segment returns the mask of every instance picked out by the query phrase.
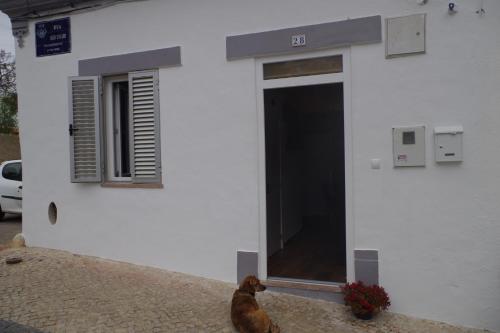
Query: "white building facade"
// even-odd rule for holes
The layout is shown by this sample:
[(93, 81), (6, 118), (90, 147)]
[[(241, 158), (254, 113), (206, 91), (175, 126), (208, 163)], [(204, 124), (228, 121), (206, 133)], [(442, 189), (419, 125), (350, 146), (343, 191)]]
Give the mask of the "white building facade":
[[(448, 0), (308, 1), (148, 1), (122, 2), (62, 13), (63, 7), (40, 12), (43, 18), (28, 16), (16, 54), (24, 180), (23, 232), (29, 245), (47, 247), (167, 269), (236, 283), (239, 272), (256, 272), (262, 280), (270, 279), (270, 233), (270, 158), (268, 109), (292, 96), (272, 89), (326, 85), (341, 87), (335, 110), (342, 113), (342, 208), (345, 281), (364, 280), (379, 282), (390, 294), (393, 312), (473, 327), (500, 330), (500, 138), (500, 1), (458, 1), (452, 11)], [(37, 56), (37, 23), (69, 17), (71, 45), (68, 53)], [(436, 156), (443, 145), (435, 142), (444, 126), (452, 141), (451, 154), (461, 154), (456, 162), (436, 162)], [(283, 221), (287, 213), (283, 190), (279, 190), (281, 231), (276, 244), (281, 250), (297, 231), (283, 237)], [(289, 70), (275, 78), (266, 77), (265, 65), (279, 62)], [(319, 58), (332, 67), (312, 73), (306, 60)], [(308, 177), (281, 167), (282, 179)], [(280, 152), (280, 167), (295, 158)], [(304, 207), (305, 191), (296, 197)], [(295, 151), (309, 147), (300, 140)], [(296, 60), (306, 61), (304, 68), (296, 65)], [(128, 109), (128, 119), (119, 113)]]

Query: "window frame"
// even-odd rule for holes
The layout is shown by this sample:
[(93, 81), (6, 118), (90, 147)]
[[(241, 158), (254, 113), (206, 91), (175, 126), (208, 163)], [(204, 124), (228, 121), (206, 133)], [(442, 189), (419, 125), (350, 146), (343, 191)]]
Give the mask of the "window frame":
[[(154, 69), (105, 75), (91, 76), (74, 76), (68, 78), (68, 94), (70, 161), (70, 179), (72, 183), (100, 183), (102, 187), (145, 188), (163, 188), (162, 181), (161, 138), (159, 83), (159, 69)], [(130, 162), (130, 177), (115, 177), (115, 165), (124, 163), (122, 159), (116, 160), (115, 135), (115, 122), (116, 114), (123, 115), (115, 106), (115, 90), (117, 81), (128, 86), (128, 134)], [(118, 119), (120, 126), (126, 124), (125, 119)], [(125, 138), (118, 133), (120, 141)], [(94, 171), (92, 175), (87, 175), (90, 171)], [(77, 172), (84, 175), (77, 177)], [(121, 154), (122, 149), (118, 147)]]
[[(146, 188), (162, 188), (161, 155), (161, 134), (159, 96), (159, 74), (157, 69), (138, 71), (101, 76), (101, 83), (100, 98), (102, 101), (99, 114), (102, 124), (100, 137), (102, 150), (102, 178), (101, 185), (105, 187), (116, 187), (135, 188), (143, 186)], [(155, 164), (156, 172), (156, 176), (148, 179), (141, 178), (138, 182), (135, 174), (134, 141), (133, 102), (133, 95), (132, 80), (144, 77), (151, 77), (153, 82), (154, 106)], [(116, 136), (115, 131), (115, 120), (119, 112), (115, 103), (114, 84), (120, 82), (126, 82), (129, 88), (128, 93), (129, 131), (130, 177), (117, 177), (115, 174), (117, 163), (121, 163), (120, 157), (121, 149), (115, 145)]]

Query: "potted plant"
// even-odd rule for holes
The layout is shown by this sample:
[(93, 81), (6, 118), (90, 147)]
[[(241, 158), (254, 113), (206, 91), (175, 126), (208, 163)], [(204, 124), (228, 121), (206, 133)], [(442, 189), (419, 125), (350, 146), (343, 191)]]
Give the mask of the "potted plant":
[(353, 313), (356, 317), (365, 320), (372, 319), (374, 315), (375, 315), (382, 310), (386, 310), (390, 305), (390, 299), (384, 288), (377, 285), (366, 286), (361, 281), (347, 284), (342, 289), (344, 296), (344, 300), (346, 305), (350, 306)]

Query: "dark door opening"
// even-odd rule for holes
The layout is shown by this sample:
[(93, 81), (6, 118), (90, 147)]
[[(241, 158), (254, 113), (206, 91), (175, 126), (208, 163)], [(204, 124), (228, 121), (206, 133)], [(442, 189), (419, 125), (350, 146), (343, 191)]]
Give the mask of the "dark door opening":
[(265, 114), (266, 169), (267, 231), (268, 277), (334, 282), (346, 282), (345, 197), (345, 176), (343, 98), (343, 83), (308, 86), (268, 89), (264, 91)]

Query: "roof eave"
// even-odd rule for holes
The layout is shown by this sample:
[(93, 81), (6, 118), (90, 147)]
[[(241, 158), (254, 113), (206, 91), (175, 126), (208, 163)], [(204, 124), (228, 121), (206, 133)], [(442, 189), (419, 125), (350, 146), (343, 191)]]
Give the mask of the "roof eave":
[(25, 16), (30, 15), (36, 14), (42, 12), (50, 11), (65, 8), (69, 8), (77, 6), (83, 3), (92, 2), (91, 0), (73, 0), (71, 1), (65, 0), (4, 0), (0, 4), (0, 10), (7, 14), (12, 20), (22, 20)]
[[(70, 13), (74, 11), (82, 10), (94, 7), (109, 3), (109, 0), (52, 0), (1, 0), (0, 5), (0, 10), (8, 15), (11, 18), (13, 35), (17, 40), (18, 45), (21, 49), (24, 44), (24, 38), (28, 33), (28, 20), (57, 15)], [(119, 2), (123, 0), (113, 0)]]

